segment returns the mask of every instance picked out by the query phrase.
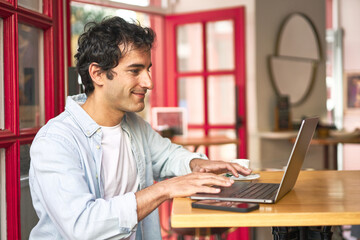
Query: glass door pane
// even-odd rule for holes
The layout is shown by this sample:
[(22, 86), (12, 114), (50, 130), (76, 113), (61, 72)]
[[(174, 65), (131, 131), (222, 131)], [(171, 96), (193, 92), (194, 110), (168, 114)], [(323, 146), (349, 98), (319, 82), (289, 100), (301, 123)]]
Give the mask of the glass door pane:
[(183, 107), (187, 109), (188, 123), (191, 124), (204, 124), (204, 99), (203, 95), (204, 91), (203, 77), (186, 77), (178, 79), (178, 106)]
[(177, 67), (179, 72), (197, 72), (203, 70), (203, 51), (202, 24), (200, 23), (195, 23), (191, 24), (181, 25), (177, 27), (176, 35), (177, 39)]
[(19, 24), (19, 108), (20, 128), (30, 128), (39, 127), (43, 125), (45, 121), (44, 100), (44, 78), (43, 45), (43, 31), (39, 29), (23, 24)]
[[(227, 145), (210, 146), (209, 149), (210, 155), (212, 159), (216, 159), (227, 160), (227, 161), (238, 158), (237, 157), (237, 150), (236, 152), (237, 147), (236, 144), (225, 144)], [(214, 130), (210, 130), (209, 135), (212, 136), (226, 136), (233, 139), (236, 139), (236, 133), (234, 129), (212, 129)]]
[[(205, 134), (203, 129), (189, 129), (188, 132), (187, 137), (192, 138), (198, 138), (205, 137)], [(203, 146), (199, 146), (196, 151), (197, 152), (201, 153), (205, 153), (206, 152), (206, 148)], [(195, 148), (194, 146), (187, 146), (186, 148), (190, 151), (194, 152)]]
[(235, 124), (236, 119), (235, 88), (235, 81), (234, 76), (230, 75), (226, 75), (224, 76), (212, 76), (208, 78), (208, 102), (209, 122), (211, 125), (222, 124)]
[(18, 5), (22, 7), (24, 7), (31, 10), (42, 13), (43, 9), (43, 1), (41, 0), (18, 0)]
[(7, 230), (6, 225), (6, 187), (5, 159), (5, 149), (1, 148), (0, 149), (0, 239), (6, 239), (6, 234)]
[(223, 21), (208, 22), (206, 25), (206, 38), (207, 62), (207, 66), (208, 70), (212, 71), (217, 70), (234, 70), (234, 65), (235, 59), (234, 52), (234, 28), (232, 20), (225, 20)]
[(29, 183), (29, 179), (28, 175), (30, 166), (30, 144), (25, 144), (20, 146), (20, 184), (21, 188), (20, 197), (21, 195), (20, 202), (20, 209), (21, 231), (21, 239), (29, 239), (29, 235), (32, 229), (38, 222), (38, 218), (32, 204), (32, 201), (30, 193)]

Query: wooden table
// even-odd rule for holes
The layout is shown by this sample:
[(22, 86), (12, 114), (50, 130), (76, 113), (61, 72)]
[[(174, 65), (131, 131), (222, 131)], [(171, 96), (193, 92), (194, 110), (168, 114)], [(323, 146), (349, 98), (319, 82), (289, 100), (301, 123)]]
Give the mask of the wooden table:
[[(275, 204), (260, 204), (260, 209), (249, 213), (237, 213), (222, 211), (199, 209), (191, 209), (191, 202), (193, 201), (188, 198), (174, 198), (171, 219), (172, 227), (177, 228), (194, 227), (198, 228), (203, 227), (258, 227), (281, 226), (324, 226), (347, 225), (360, 225), (360, 171), (301, 171), (294, 189)], [(261, 177), (256, 181), (263, 182), (280, 183), (283, 172), (260, 172)]]
[(196, 152), (199, 147), (202, 146), (218, 145), (229, 144), (239, 144), (240, 140), (238, 139), (230, 138), (226, 136), (215, 136), (195, 137), (182, 137), (176, 136), (171, 139), (172, 143), (178, 144), (184, 146), (194, 146), (194, 152)]

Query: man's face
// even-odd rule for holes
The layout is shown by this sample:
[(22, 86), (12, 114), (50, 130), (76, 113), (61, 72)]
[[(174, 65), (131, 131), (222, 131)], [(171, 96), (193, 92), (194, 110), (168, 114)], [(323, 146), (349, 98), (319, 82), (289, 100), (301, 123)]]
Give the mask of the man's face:
[[(150, 51), (145, 51), (142, 49), (133, 49), (128, 51), (122, 59), (120, 59), (119, 64), (113, 70), (113, 80), (106, 79), (104, 86), (104, 96), (107, 106), (112, 110), (124, 112), (138, 112), (143, 110), (145, 106), (144, 100), (147, 89), (151, 90), (153, 86), (150, 73), (151, 61), (151, 55)], [(105, 72), (102, 76), (106, 77)]]

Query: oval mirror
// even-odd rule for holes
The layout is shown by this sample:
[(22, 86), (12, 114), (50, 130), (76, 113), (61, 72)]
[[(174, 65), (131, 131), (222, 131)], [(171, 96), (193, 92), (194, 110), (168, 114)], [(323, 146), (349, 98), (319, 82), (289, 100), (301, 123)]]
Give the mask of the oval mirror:
[(268, 67), (269, 67), (270, 78), (275, 91), (278, 96), (283, 95), (287, 95), (292, 106), (300, 105), (308, 96), (315, 81), (317, 66), (321, 58), (320, 44), (318, 35), (312, 22), (304, 15), (299, 13), (295, 13), (286, 18), (280, 30), (277, 41), (275, 55), (269, 57)]

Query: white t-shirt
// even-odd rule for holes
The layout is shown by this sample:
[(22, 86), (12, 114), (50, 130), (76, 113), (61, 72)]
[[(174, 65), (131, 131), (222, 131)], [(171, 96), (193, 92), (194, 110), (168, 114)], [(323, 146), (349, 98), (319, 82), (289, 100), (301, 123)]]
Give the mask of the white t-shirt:
[[(103, 132), (101, 144), (102, 146), (102, 155), (101, 172), (104, 191), (104, 198), (107, 200), (115, 196), (124, 194), (130, 192), (136, 192), (139, 185), (139, 179), (137, 175), (137, 167), (131, 150), (130, 141), (126, 135), (118, 123), (118, 125), (111, 127), (101, 127)], [(130, 236), (130, 239), (135, 239), (135, 233)]]

